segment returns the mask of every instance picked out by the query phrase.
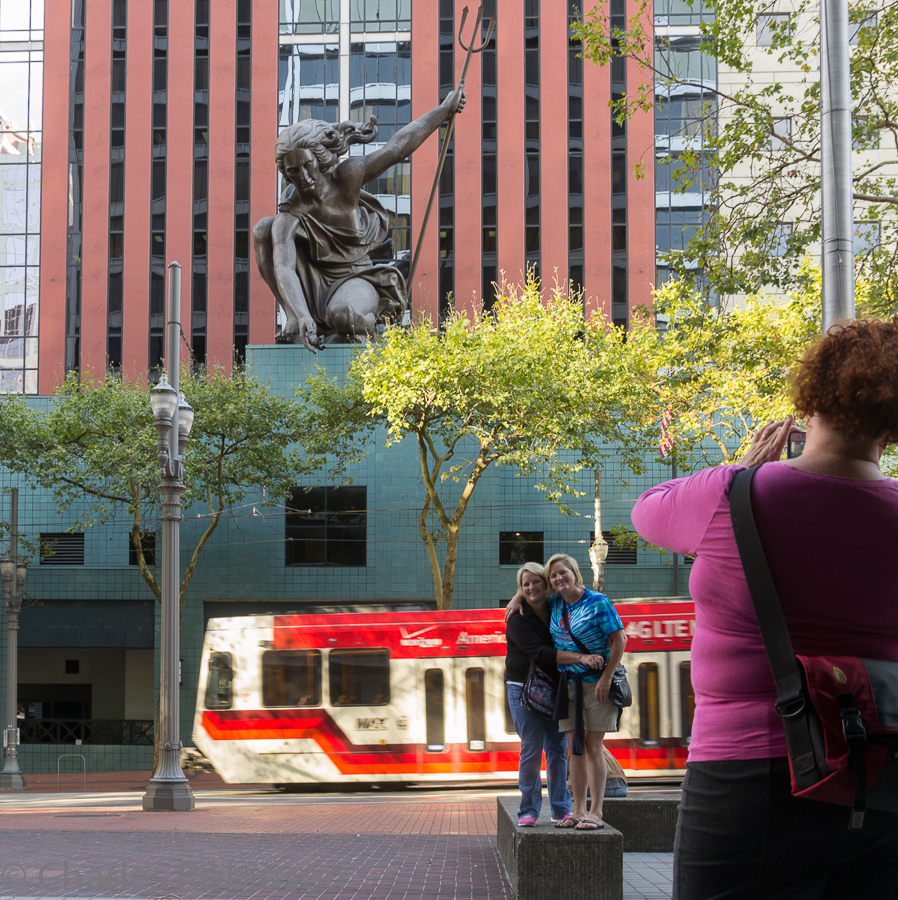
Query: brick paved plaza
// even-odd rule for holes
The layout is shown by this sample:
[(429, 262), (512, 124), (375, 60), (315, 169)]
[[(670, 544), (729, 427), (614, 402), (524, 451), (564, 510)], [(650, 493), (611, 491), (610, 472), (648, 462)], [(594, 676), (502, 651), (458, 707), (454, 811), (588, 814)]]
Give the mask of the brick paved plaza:
[[(148, 776), (140, 772), (88, 776), (88, 794), (66, 774), (57, 793), (55, 776), (30, 776), (26, 793), (0, 795), (0, 897), (138, 898), (300, 900), (511, 900), (512, 895), (496, 853), (495, 787), (468, 791), (410, 791), (404, 794), (287, 795), (250, 789), (225, 791), (214, 776), (200, 775), (190, 783), (197, 795), (196, 811), (185, 813), (144, 812), (139, 806)], [(669, 898), (671, 854), (625, 854), (625, 900)]]

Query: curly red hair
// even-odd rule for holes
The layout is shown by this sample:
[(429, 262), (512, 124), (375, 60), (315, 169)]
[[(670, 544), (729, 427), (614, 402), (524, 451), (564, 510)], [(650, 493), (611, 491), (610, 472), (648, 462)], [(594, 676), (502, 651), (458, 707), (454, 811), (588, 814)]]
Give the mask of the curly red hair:
[(825, 418), (834, 428), (847, 434), (871, 438), (885, 437), (887, 443), (898, 443), (898, 315), (890, 320), (859, 322), (834, 327), (808, 350), (799, 366), (794, 383), (794, 398), (797, 412), (803, 416), (819, 415)]

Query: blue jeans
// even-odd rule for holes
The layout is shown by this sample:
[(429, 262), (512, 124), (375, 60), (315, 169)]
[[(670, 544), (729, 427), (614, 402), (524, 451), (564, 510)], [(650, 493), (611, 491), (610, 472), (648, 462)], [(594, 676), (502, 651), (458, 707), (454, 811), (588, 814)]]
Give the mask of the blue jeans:
[(548, 791), (552, 818), (559, 819), (570, 813), (571, 805), (567, 784), (566, 736), (558, 730), (558, 722), (544, 719), (521, 704), (520, 700), (522, 685), (506, 684), (509, 705), (517, 732), (521, 740), (521, 747), (518, 784), (522, 795), (518, 816), (539, 817), (542, 797), (541, 766), (542, 753), (545, 749)]

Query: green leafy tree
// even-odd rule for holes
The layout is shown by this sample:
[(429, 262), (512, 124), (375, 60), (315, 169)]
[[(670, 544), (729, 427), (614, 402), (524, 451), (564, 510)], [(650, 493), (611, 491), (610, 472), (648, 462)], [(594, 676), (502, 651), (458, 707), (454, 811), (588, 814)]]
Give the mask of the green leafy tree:
[(648, 415), (631, 412), (635, 440), (641, 443), (647, 452), (658, 452), (661, 413), (668, 408), (672, 414), (671, 430), (677, 462), (684, 468), (737, 460), (746, 450), (757, 428), (768, 421), (782, 418), (792, 412), (791, 373), (808, 346), (819, 334), (820, 274), (805, 262), (803, 287), (792, 292), (784, 303), (759, 295), (749, 296), (738, 309), (712, 308), (685, 282), (669, 282), (655, 292), (654, 313), (668, 323), (665, 331), (657, 329), (654, 316), (644, 315), (631, 330), (626, 348), (627, 365)]
[[(161, 503), (156, 431), (149, 402), (149, 385), (87, 375), (79, 379), (72, 374), (58, 389), (47, 410), (37, 409), (16, 394), (4, 397), (0, 414), (0, 465), (53, 494), (60, 511), (75, 509), (78, 515), (77, 528), (82, 529), (126, 515), (140, 573), (157, 600), (161, 600), (161, 588), (147, 559), (141, 533), (154, 529)], [(192, 550), (180, 583), (180, 609), (205, 545), (220, 523), (224, 510), (264, 486), (260, 505), (279, 504), (308, 469), (304, 460), (291, 445), (296, 441), (302, 419), (293, 401), (273, 394), (250, 374), (241, 371), (228, 376), (221, 370), (191, 374), (185, 366), (179, 386), (196, 413), (186, 457), (184, 508), (205, 507), (204, 527)]]
[(532, 279), (521, 292), (507, 290), (485, 318), (457, 312), (438, 330), (426, 321), (407, 329), (390, 329), (379, 343), (369, 345), (356, 355), (342, 384), (320, 369), (298, 393), (307, 418), (304, 430), (307, 453), (334, 474), (345, 471), (347, 463), (366, 451), (376, 427), (386, 428), (388, 446), (409, 438), (417, 447), (418, 473), (425, 492), (417, 523), (431, 567), (437, 608), (451, 609), (462, 522), (482, 476), (493, 465), (515, 466), (524, 475), (536, 475), (548, 497), (563, 507), (563, 497), (579, 494), (576, 473), (602, 458), (603, 443), (623, 434), (619, 413), (629, 384), (620, 375), (620, 356), (625, 337), (599, 317), (584, 323), (581, 304), (572, 302), (558, 289), (543, 296)]
[[(658, 176), (679, 193), (704, 192), (704, 209), (685, 250), (670, 252), (667, 261), (675, 271), (699, 275), (723, 295), (755, 292), (768, 285), (784, 291), (801, 283), (801, 259), (819, 245), (821, 229), (820, 191), (821, 169), (819, 3), (801, 0), (780, 8), (754, 0), (719, 0), (703, 17), (695, 6), (692, 19), (701, 20), (699, 37), (671, 38), (652, 35), (653, 2), (641, 0), (624, 28), (612, 27), (607, 5), (590, 10), (575, 33), (583, 42), (583, 55), (602, 66), (625, 57), (643, 73), (640, 87), (614, 100), (618, 119), (674, 109), (666, 153), (660, 144), (653, 149), (659, 156)], [(851, 78), (854, 160), (853, 169), (858, 275), (869, 282), (871, 307), (880, 313), (898, 312), (898, 91), (898, 7), (859, 0), (851, 4)]]
[[(88, 373), (79, 380), (73, 373), (58, 389), (47, 411), (32, 407), (19, 395), (6, 395), (0, 414), (0, 464), (32, 484), (53, 493), (60, 511), (77, 509), (79, 530), (126, 515), (140, 573), (159, 603), (162, 590), (148, 561), (142, 534), (154, 527), (161, 503), (157, 442), (147, 383), (97, 377)], [(206, 507), (205, 525), (190, 554), (179, 588), (179, 616), (183, 611), (185, 597), (203, 549), (219, 525), (225, 508), (241, 502), (250, 492), (265, 488), (258, 505), (279, 504), (308, 469), (304, 459), (291, 446), (296, 441), (302, 419), (293, 401), (273, 394), (249, 373), (239, 371), (229, 376), (222, 370), (192, 373), (184, 366), (179, 386), (196, 413), (186, 454), (183, 508)], [(158, 746), (154, 746), (153, 771), (158, 765)], [(159, 734), (159, 699), (157, 695), (156, 730)]]

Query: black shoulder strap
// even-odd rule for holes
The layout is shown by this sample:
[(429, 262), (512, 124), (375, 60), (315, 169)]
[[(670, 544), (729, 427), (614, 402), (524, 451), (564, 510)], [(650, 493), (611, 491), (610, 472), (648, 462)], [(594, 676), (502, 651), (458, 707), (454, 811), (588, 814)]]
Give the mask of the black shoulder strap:
[(789, 632), (752, 511), (751, 498), (751, 483), (759, 466), (737, 472), (730, 484), (729, 495), (730, 512), (735, 538), (777, 689), (777, 709), (780, 715), (789, 715), (801, 701), (802, 683)]
[(585, 645), (576, 637), (571, 626), (567, 607), (568, 605), (566, 601), (561, 597), (562, 611), (562, 616), (565, 627), (574, 642), (582, 654), (590, 655), (591, 651), (587, 649)]

